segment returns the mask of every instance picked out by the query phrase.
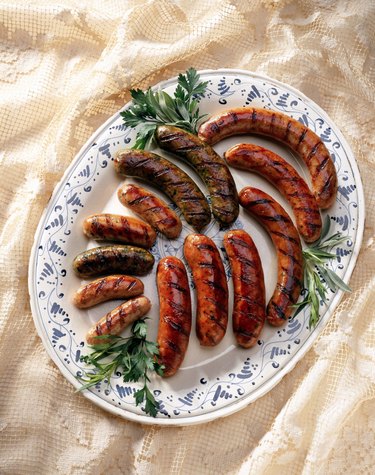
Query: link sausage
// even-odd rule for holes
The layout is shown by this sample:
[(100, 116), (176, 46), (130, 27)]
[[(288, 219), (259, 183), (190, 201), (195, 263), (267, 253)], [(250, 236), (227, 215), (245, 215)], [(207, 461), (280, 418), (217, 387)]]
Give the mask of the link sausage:
[(74, 298), (74, 304), (79, 308), (88, 308), (103, 302), (116, 299), (127, 299), (142, 294), (144, 290), (144, 284), (137, 278), (125, 275), (112, 275), (106, 277), (100, 278), (80, 287), (76, 292)]
[(223, 264), (218, 250), (215, 244), (209, 237), (199, 234), (191, 234), (186, 237), (184, 244), (184, 255), (192, 271), (197, 294), (196, 330), (197, 336), (202, 346), (215, 346), (221, 341), (225, 334), (227, 328), (228, 318), (228, 288)]
[(239, 345), (245, 348), (251, 348), (257, 341), (264, 325), (266, 315), (265, 298), (265, 289), (263, 271), (259, 255), (256, 247), (252, 239), (249, 234), (242, 230), (230, 230), (224, 236), (224, 246), (230, 263), (234, 288), (234, 299), (232, 319), (233, 329), (236, 339)]
[(150, 271), (154, 263), (154, 258), (151, 253), (144, 249), (132, 246), (122, 245), (114, 245), (110, 246), (105, 246), (89, 249), (76, 256), (73, 262), (73, 268), (78, 277), (85, 278), (121, 272), (137, 275), (143, 275)]
[(211, 145), (216, 143), (225, 138), (235, 135), (251, 133), (265, 135), (285, 143), (301, 157), (307, 166), (311, 176), (313, 193), (320, 208), (324, 209), (328, 208), (335, 202), (337, 190), (337, 177), (335, 167), (329, 152), (321, 140), (314, 132), (298, 121), (285, 114), (276, 111), (246, 107), (229, 110), (214, 116), (201, 125), (198, 135), (202, 140)]
[(293, 210), (295, 217), (298, 231), (306, 242), (310, 243), (316, 241), (320, 236), (322, 227), (322, 223), (318, 205), (314, 197), (310, 191), (306, 183), (292, 166), (281, 157), (271, 151), (259, 146), (251, 144), (240, 144), (231, 148), (225, 153), (225, 157), (229, 165), (244, 170), (256, 172), (271, 182), (285, 197), (289, 202)]
[(276, 248), (278, 265), (277, 285), (272, 297), (269, 302), (267, 308), (267, 319), (270, 324), (275, 326), (279, 326), (283, 325), (292, 312), (292, 305), (295, 304), (299, 297), (303, 283), (303, 257), (300, 239), (297, 230), (294, 226), (290, 218), (283, 208), (267, 194), (262, 191), (255, 188), (247, 187), (240, 191), (239, 196), (240, 204), (263, 225), (269, 233)]
[(159, 262), (157, 270), (157, 284), (160, 304), (159, 325), (157, 341), (159, 346), (159, 363), (165, 366), (163, 376), (168, 377), (174, 375), (180, 366), (184, 358), (188, 345), (191, 328), (192, 317), (190, 292), (187, 274), (184, 264), (176, 257), (169, 256), (164, 258)]
[(118, 197), (121, 203), (132, 211), (140, 216), (146, 221), (155, 229), (170, 239), (175, 239), (180, 235), (182, 228), (182, 224), (180, 219), (176, 213), (161, 199), (149, 191), (133, 184), (129, 184), (127, 185), (123, 185), (118, 191)]
[(141, 296), (127, 301), (108, 313), (92, 327), (86, 336), (86, 340), (89, 345), (108, 343), (110, 339), (102, 338), (97, 338), (98, 336), (107, 335), (118, 335), (130, 324), (144, 316), (151, 309), (151, 304), (148, 298), (144, 296)]
[(150, 225), (136, 218), (106, 213), (107, 214), (95, 214), (86, 218), (83, 223), (83, 230), (85, 235), (90, 238), (99, 241), (112, 241), (121, 242), (147, 248), (151, 248), (156, 239), (156, 234)]

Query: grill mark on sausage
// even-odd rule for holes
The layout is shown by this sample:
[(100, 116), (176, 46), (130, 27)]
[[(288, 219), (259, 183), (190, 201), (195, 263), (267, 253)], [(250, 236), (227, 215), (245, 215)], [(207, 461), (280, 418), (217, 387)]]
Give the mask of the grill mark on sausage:
[(298, 146), (300, 145), (305, 138), (306, 134), (307, 134), (308, 130), (306, 127), (302, 132), (299, 138), (298, 142)]
[(300, 262), (291, 254), (281, 248), (279, 248), (279, 252), (286, 256), (287, 257), (288, 257), (292, 260), (294, 264), (300, 265)]
[(169, 287), (179, 291), (180, 292), (185, 294), (186, 293), (186, 289), (178, 284), (178, 283), (173, 282), (169, 282), (168, 285)]
[(329, 156), (325, 157), (321, 163), (317, 166), (316, 171), (319, 173), (324, 169), (329, 162), (329, 157), (327, 157)]
[(226, 326), (222, 324), (220, 320), (213, 315), (211, 314), (207, 317), (212, 321), (218, 326), (225, 332), (226, 330)]
[(146, 201), (150, 199), (150, 198), (149, 194), (148, 196), (142, 196), (128, 202), (129, 205), (131, 206), (140, 204), (144, 201)]
[(288, 223), (291, 221), (285, 216), (279, 215), (276, 215), (272, 216), (262, 216), (261, 219), (265, 221), (274, 222), (281, 222)]
[(247, 204), (246, 207), (251, 207), (259, 205), (267, 204), (272, 203), (272, 201), (268, 199), (257, 199), (259, 200), (254, 200)]
[[(300, 244), (297, 239), (294, 238), (290, 236), (286, 235), (281, 232), (275, 231), (270, 230), (270, 234), (277, 236), (286, 240), (292, 242), (298, 246), (299, 248)], [(263, 220), (263, 217), (262, 218)]]
[(207, 244), (199, 243), (196, 245), (197, 249), (202, 250), (206, 250), (211, 252), (215, 252), (216, 249), (211, 244)]
[(235, 124), (238, 122), (238, 116), (235, 112), (231, 111), (230, 112), (230, 116), (232, 117)]
[(326, 181), (324, 185), (320, 191), (319, 194), (320, 195), (324, 194), (329, 188), (333, 177), (331, 174)]
[(294, 303), (293, 289), (290, 289), (281, 284), (278, 283), (276, 287), (282, 294), (286, 296), (291, 303)]
[(272, 300), (271, 305), (275, 310), (278, 317), (284, 320), (286, 320), (286, 316), (282, 308), (273, 301)]
[(322, 142), (319, 140), (313, 147), (310, 152), (306, 158), (306, 163), (308, 164), (312, 158), (316, 153), (318, 148)]
[(303, 283), (303, 282), (295, 276), (296, 275), (291, 274), (290, 270), (284, 267), (281, 267), (282, 271), (290, 278), (294, 281), (294, 285), (297, 287), (301, 287), (302, 289)]
[(223, 292), (221, 293), (226, 293), (226, 290), (218, 283), (212, 280), (206, 279), (202, 279), (202, 283), (206, 284), (207, 286), (217, 290), (218, 291)]
[(313, 209), (309, 207), (295, 207), (294, 209), (298, 211), (302, 211), (306, 213), (311, 215), (312, 214), (317, 216), (320, 215), (319, 210), (317, 209)]
[(284, 141), (286, 141), (287, 143), (289, 135), (291, 128), (293, 124), (294, 123), (290, 120), (289, 119), (287, 126), (285, 130)]

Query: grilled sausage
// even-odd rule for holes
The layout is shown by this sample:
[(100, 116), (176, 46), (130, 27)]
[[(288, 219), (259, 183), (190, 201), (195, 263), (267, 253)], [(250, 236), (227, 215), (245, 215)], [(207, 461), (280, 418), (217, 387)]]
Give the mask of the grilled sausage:
[(159, 296), (160, 308), (159, 327), (157, 340), (159, 347), (159, 361), (165, 368), (163, 374), (164, 378), (174, 375), (180, 366), (184, 358), (188, 345), (191, 328), (191, 323), (192, 317), (190, 292), (187, 274), (184, 264), (176, 257), (169, 256), (164, 258), (159, 262), (157, 270), (157, 284)]
[(144, 249), (132, 246), (122, 245), (113, 245), (111, 246), (105, 246), (89, 249), (76, 256), (73, 262), (73, 268), (75, 272), (79, 277), (84, 278), (95, 277), (101, 275), (106, 275), (118, 272), (123, 272), (128, 274), (143, 275), (150, 271), (154, 263), (154, 258), (151, 253)]
[(283, 325), (292, 312), (291, 306), (298, 300), (303, 283), (303, 259), (300, 239), (297, 231), (288, 215), (282, 207), (268, 195), (262, 191), (255, 188), (247, 187), (240, 191), (239, 196), (240, 204), (264, 226), (269, 233), (276, 248), (278, 264), (278, 272), (276, 288), (267, 306), (267, 319), (270, 324), (276, 326)]
[(143, 284), (139, 279), (125, 275), (113, 275), (101, 278), (100, 278), (80, 287), (75, 294), (74, 299), (74, 304), (79, 308), (88, 308), (103, 302), (116, 299), (127, 299), (142, 294), (144, 290)]
[(322, 223), (318, 205), (314, 197), (310, 191), (306, 183), (291, 165), (278, 155), (269, 150), (259, 146), (251, 144), (241, 144), (233, 147), (225, 153), (225, 157), (229, 165), (244, 170), (253, 171), (261, 175), (271, 182), (285, 197), (289, 202), (293, 210), (295, 216), (297, 228), (300, 234), (307, 243), (316, 241), (320, 236), (322, 227)]
[(133, 184), (129, 184), (121, 187), (118, 191), (118, 197), (121, 203), (132, 211), (140, 216), (146, 221), (155, 229), (170, 239), (175, 239), (180, 235), (182, 228), (182, 224), (180, 219), (174, 211), (161, 199), (149, 191)]
[(112, 214), (95, 214), (86, 218), (83, 223), (83, 230), (86, 236), (97, 241), (112, 241), (121, 242), (147, 248), (151, 248), (156, 239), (156, 234), (150, 225), (136, 218)]
[(232, 320), (234, 334), (239, 345), (245, 348), (250, 348), (256, 343), (263, 328), (266, 316), (265, 297), (265, 286), (262, 266), (257, 249), (252, 239), (249, 234), (242, 230), (230, 230), (224, 236), (224, 246), (230, 263), (234, 288), (234, 298)]
[(201, 229), (210, 222), (210, 209), (206, 199), (198, 187), (190, 177), (182, 170), (164, 158), (152, 153), (141, 150), (126, 150), (119, 153), (116, 157), (114, 162), (116, 171), (121, 174), (127, 176), (134, 176), (142, 178), (151, 182), (158, 187), (179, 207), (187, 222), (197, 230)]
[(192, 271), (197, 294), (196, 329), (197, 336), (202, 346), (215, 346), (221, 341), (225, 334), (227, 328), (228, 318), (228, 288), (223, 264), (218, 250), (215, 244), (209, 237), (199, 234), (191, 234), (186, 237), (184, 244), (184, 255)]
[(237, 190), (232, 176), (224, 160), (214, 151), (212, 147), (204, 143), (195, 135), (176, 127), (166, 125), (162, 125), (157, 128), (156, 134), (157, 142), (162, 149), (172, 152), (186, 160), (195, 170), (205, 183), (210, 194), (212, 211), (214, 216), (222, 226), (227, 226), (234, 222), (238, 216), (239, 210)]
[(244, 107), (226, 111), (212, 117), (200, 127), (198, 136), (205, 142), (212, 145), (223, 139), (234, 135), (251, 133), (269, 136), (286, 144), (300, 156), (306, 164), (311, 176), (313, 193), (320, 208), (325, 209), (330, 207), (335, 201), (337, 189), (337, 177), (335, 167), (329, 152), (321, 140), (315, 133), (298, 121), (285, 114), (269, 110)]
[(86, 340), (89, 345), (108, 343), (110, 339), (104, 338), (98, 338), (99, 336), (106, 335), (118, 335), (130, 324), (144, 316), (151, 309), (151, 304), (148, 298), (144, 296), (141, 296), (127, 301), (108, 313), (95, 324), (86, 335)]

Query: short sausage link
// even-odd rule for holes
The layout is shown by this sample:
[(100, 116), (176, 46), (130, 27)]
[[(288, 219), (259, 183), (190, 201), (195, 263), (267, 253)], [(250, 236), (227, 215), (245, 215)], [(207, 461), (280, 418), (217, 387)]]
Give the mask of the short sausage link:
[(91, 328), (86, 337), (86, 342), (91, 345), (106, 343), (110, 340), (107, 338), (97, 338), (107, 335), (118, 335), (130, 324), (144, 316), (151, 309), (151, 304), (148, 298), (144, 296), (141, 296), (127, 301), (108, 313)]

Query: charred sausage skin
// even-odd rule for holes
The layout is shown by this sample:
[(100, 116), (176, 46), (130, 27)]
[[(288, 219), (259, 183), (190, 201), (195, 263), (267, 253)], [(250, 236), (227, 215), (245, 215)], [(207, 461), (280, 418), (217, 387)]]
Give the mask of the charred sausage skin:
[(211, 212), (207, 200), (192, 179), (182, 170), (166, 159), (153, 153), (140, 150), (125, 150), (117, 154), (114, 163), (116, 171), (122, 175), (142, 178), (149, 181), (160, 189), (179, 207), (187, 222), (196, 229), (200, 230), (210, 222)]
[(207, 236), (200, 234), (191, 234), (186, 237), (184, 244), (184, 254), (189, 266), (192, 271), (197, 294), (196, 329), (197, 336), (202, 346), (215, 346), (221, 341), (226, 332), (228, 321), (228, 289), (227, 282), (223, 265), (219, 252), (214, 242)]
[(142, 294), (144, 290), (144, 284), (137, 278), (125, 275), (112, 275), (106, 277), (100, 278), (82, 286), (77, 290), (74, 296), (74, 304), (79, 308), (88, 308), (103, 302), (116, 299), (127, 299)]
[(157, 141), (160, 147), (181, 157), (192, 166), (205, 183), (210, 194), (212, 211), (214, 216), (222, 226), (227, 226), (234, 222), (238, 216), (239, 210), (237, 190), (232, 176), (225, 162), (213, 149), (213, 148), (202, 141), (195, 135), (179, 128), (167, 125), (162, 125), (157, 128), (156, 135)]
[(224, 246), (230, 262), (234, 291), (234, 298), (232, 318), (233, 330), (238, 344), (245, 348), (251, 348), (257, 341), (264, 325), (266, 315), (265, 298), (265, 289), (263, 271), (259, 255), (256, 247), (252, 239), (249, 234), (242, 230), (230, 230), (224, 236)]
[(170, 239), (175, 239), (180, 235), (182, 228), (182, 224), (180, 219), (174, 211), (161, 199), (149, 191), (139, 186), (132, 184), (128, 184), (122, 186), (118, 191), (118, 197), (121, 203), (133, 212), (137, 214), (150, 224), (154, 229), (163, 234)]
[(150, 225), (136, 218), (107, 213), (102, 214), (96, 214), (86, 217), (83, 223), (83, 230), (85, 235), (90, 238), (99, 241), (110, 241), (121, 242), (147, 248), (151, 248), (156, 239), (156, 233)]
[(87, 250), (76, 256), (73, 262), (73, 268), (78, 277), (85, 278), (96, 277), (102, 275), (106, 275), (121, 272), (136, 275), (143, 275), (150, 271), (154, 263), (154, 256), (148, 251), (139, 247), (124, 245), (111, 245), (98, 247)]
[(267, 319), (270, 324), (275, 326), (279, 326), (283, 325), (292, 312), (292, 305), (295, 304), (299, 297), (303, 283), (303, 259), (300, 239), (297, 230), (294, 226), (290, 218), (283, 208), (267, 194), (262, 191), (255, 188), (246, 187), (240, 191), (239, 196), (240, 204), (253, 216), (262, 224), (269, 233), (276, 249), (278, 265), (277, 284), (274, 292), (267, 306)]
[(188, 345), (192, 322), (191, 299), (188, 278), (185, 266), (177, 257), (168, 256), (164, 258), (159, 262), (157, 270), (157, 284), (160, 304), (159, 323), (157, 342), (159, 346), (159, 362), (164, 366), (163, 377), (173, 376), (181, 365), (185, 355)]
[(337, 190), (337, 176), (334, 164), (328, 150), (321, 140), (314, 132), (298, 121), (282, 113), (270, 110), (247, 107), (243, 107), (222, 112), (212, 117), (206, 122), (202, 124), (199, 130), (199, 137), (208, 144), (212, 145), (227, 137), (235, 135), (251, 133), (265, 135), (285, 143), (302, 158), (309, 170), (311, 176), (313, 193), (320, 208), (324, 209), (328, 208), (335, 202)]
[(151, 309), (151, 304), (148, 298), (144, 296), (141, 296), (127, 301), (109, 312), (92, 327), (86, 336), (86, 340), (89, 345), (108, 343), (109, 339), (103, 338), (98, 338), (99, 336), (110, 335), (118, 335), (130, 324), (144, 316)]
[(308, 243), (316, 241), (320, 236), (322, 227), (322, 223), (318, 205), (314, 197), (310, 191), (306, 183), (292, 166), (281, 157), (273, 152), (257, 145), (249, 144), (240, 144), (231, 148), (225, 153), (225, 157), (229, 165), (244, 170), (256, 172), (267, 179), (281, 192), (291, 205), (295, 216), (297, 228), (303, 239)]

